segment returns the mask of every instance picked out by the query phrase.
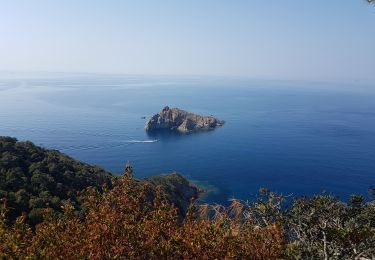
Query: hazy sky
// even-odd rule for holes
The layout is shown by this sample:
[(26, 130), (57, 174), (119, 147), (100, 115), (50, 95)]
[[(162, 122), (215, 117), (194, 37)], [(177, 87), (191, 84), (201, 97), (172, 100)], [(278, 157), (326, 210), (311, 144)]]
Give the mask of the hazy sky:
[(130, 1), (96, 0), (12, 0), (6, 1), (0, 0), (0, 71), (33, 71), (141, 74), (165, 74), (222, 75), (280, 79), (351, 80), (371, 80), (375, 83), (375, 7), (371, 7), (362, 0), (215, 0), (136, 0)]

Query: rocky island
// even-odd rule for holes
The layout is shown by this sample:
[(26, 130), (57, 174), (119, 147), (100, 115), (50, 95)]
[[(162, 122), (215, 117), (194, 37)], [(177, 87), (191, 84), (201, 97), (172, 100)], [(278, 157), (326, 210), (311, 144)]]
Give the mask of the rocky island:
[(175, 130), (184, 133), (195, 131), (204, 130), (210, 130), (223, 125), (225, 121), (214, 118), (213, 116), (203, 116), (195, 114), (182, 110), (178, 108), (169, 108), (167, 105), (162, 111), (155, 115), (150, 118), (147, 122), (145, 126), (145, 131), (166, 130)]

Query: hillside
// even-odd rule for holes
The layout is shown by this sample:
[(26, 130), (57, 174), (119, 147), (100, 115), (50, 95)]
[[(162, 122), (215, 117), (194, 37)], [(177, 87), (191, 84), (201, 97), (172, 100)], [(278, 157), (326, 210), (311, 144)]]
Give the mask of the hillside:
[[(49, 150), (35, 145), (31, 142), (19, 142), (16, 138), (8, 137), (0, 137), (0, 199), (5, 200), (8, 209), (7, 216), (8, 220), (14, 221), (14, 219), (24, 213), (26, 214), (26, 221), (31, 224), (41, 223), (43, 208), (51, 208), (59, 213), (63, 205), (68, 202), (74, 205), (76, 209), (81, 209), (81, 199), (80, 192), (89, 187), (94, 187), (100, 190), (104, 184), (110, 186), (117, 181), (117, 177), (99, 167), (80, 162), (69, 157), (56, 150)], [(198, 189), (190, 184), (187, 180), (177, 173), (170, 175), (150, 178), (146, 181), (153, 191), (157, 186), (162, 185), (169, 198), (180, 210), (182, 214), (185, 212), (191, 197), (198, 197)], [(144, 183), (146, 180), (137, 180), (138, 183)]]
[(155, 176), (147, 178), (144, 181), (150, 184), (155, 188), (159, 186), (161, 187), (163, 191), (166, 195), (169, 202), (173, 204), (178, 208), (180, 215), (184, 216), (192, 200), (198, 198), (199, 193), (203, 191), (193, 185), (185, 178), (181, 174), (177, 173), (171, 173), (173, 174)]
[(37, 146), (30, 142), (18, 142), (17, 139), (9, 137), (0, 137), (0, 198), (5, 198), (9, 210), (8, 217), (12, 220), (23, 212), (27, 214), (27, 218), (30, 223), (36, 223), (41, 221), (41, 210), (47, 206), (56, 210), (60, 210), (65, 201), (69, 201), (78, 207), (79, 204), (78, 192), (90, 186), (99, 188), (105, 183), (110, 184), (113, 176), (108, 172), (99, 167), (86, 164), (75, 160), (55, 150), (48, 150)]
[(263, 188), (257, 197), (246, 201), (232, 199), (229, 206), (190, 203), (190, 199), (197, 197), (199, 190), (178, 173), (153, 177), (142, 180), (132, 178), (132, 166), (127, 165), (124, 175), (116, 177), (100, 168), (79, 162), (59, 152), (38, 147), (29, 142), (18, 142), (15, 138), (0, 137), (0, 195), (7, 203), (0, 203), (0, 259), (211, 259), (375, 259), (375, 200), (367, 201), (361, 196), (353, 195), (347, 203), (327, 194), (296, 198), (285, 205), (286, 198)]

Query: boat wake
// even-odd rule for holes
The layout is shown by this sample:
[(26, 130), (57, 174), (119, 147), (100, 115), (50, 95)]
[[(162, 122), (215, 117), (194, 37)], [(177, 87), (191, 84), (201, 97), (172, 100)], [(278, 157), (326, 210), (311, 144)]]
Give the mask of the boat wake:
[(127, 143), (153, 143), (158, 142), (158, 139), (154, 139), (156, 140), (132, 140), (124, 141)]
[(160, 141), (157, 139), (154, 140), (133, 140), (121, 141), (117, 143), (100, 144), (96, 145), (86, 145), (74, 146), (76, 145), (69, 146), (71, 145), (65, 146), (59, 146), (53, 148), (55, 149), (64, 151), (65, 150), (84, 150), (103, 149), (107, 149), (119, 147), (126, 146), (139, 143), (154, 143)]

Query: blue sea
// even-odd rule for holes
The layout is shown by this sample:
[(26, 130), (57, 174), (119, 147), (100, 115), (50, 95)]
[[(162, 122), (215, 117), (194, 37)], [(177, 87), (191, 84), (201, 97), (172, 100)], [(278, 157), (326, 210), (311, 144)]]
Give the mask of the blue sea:
[[(131, 76), (76, 74), (8, 74), (0, 76), (0, 135), (14, 136), (21, 140), (29, 140), (46, 148), (57, 149), (81, 161), (98, 165), (116, 174), (121, 174), (127, 161), (133, 165), (135, 176), (139, 178), (177, 171), (209, 191), (202, 199), (208, 202), (226, 203), (230, 198), (253, 199), (259, 188), (265, 187), (288, 196), (310, 195), (325, 192), (347, 200), (351, 194), (356, 193), (369, 197), (368, 188), (375, 185), (375, 86), (352, 81), (343, 83), (326, 82), (286, 81), (215, 77)], [(185, 135), (175, 134), (148, 135), (144, 130), (145, 119), (160, 111), (166, 105), (205, 115), (212, 115), (227, 122), (224, 126), (213, 131)]]

